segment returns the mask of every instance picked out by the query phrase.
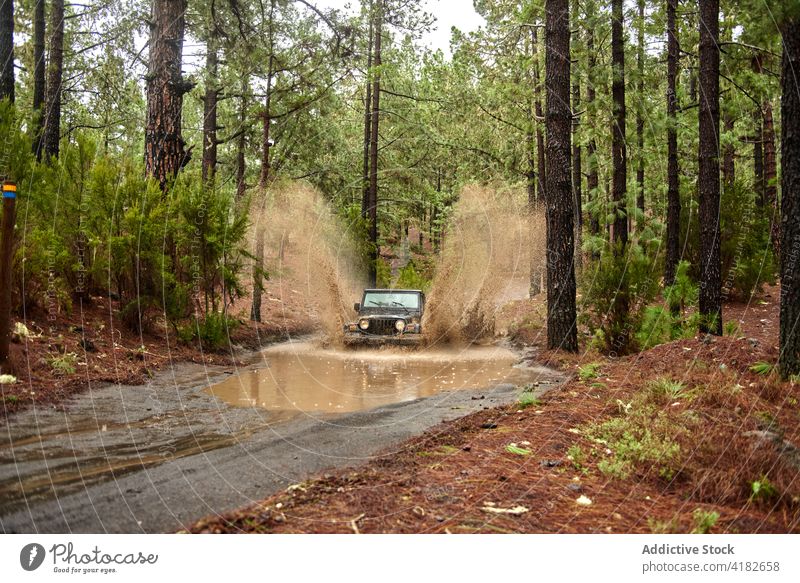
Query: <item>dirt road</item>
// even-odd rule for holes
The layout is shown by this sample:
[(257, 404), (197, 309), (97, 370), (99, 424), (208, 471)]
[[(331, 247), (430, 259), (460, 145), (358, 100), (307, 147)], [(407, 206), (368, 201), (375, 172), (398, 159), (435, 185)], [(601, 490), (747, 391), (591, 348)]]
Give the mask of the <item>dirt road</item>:
[[(186, 365), (160, 375), (146, 386), (107, 386), (91, 390), (68, 402), (64, 409), (30, 410), (13, 417), (0, 434), (0, 530), (6, 533), (21, 532), (161, 532), (179, 529), (206, 515), (225, 512), (260, 499), (325, 470), (358, 465), (378, 455), (391, 457), (394, 447), (444, 421), (517, 399), (520, 389), (510, 382), (439, 392), (422, 398), (410, 398), (407, 392), (398, 392), (398, 402), (364, 410), (333, 414), (328, 411), (276, 411), (255, 407), (230, 406), (209, 392), (208, 387), (231, 377), (232, 370)], [(547, 369), (514, 367), (515, 383), (521, 372), (543, 393), (560, 382), (560, 375)], [(264, 364), (257, 359), (248, 370), (237, 372), (242, 377)], [(363, 374), (375, 379), (375, 366), (364, 367)], [(407, 361), (399, 369), (409, 371)]]

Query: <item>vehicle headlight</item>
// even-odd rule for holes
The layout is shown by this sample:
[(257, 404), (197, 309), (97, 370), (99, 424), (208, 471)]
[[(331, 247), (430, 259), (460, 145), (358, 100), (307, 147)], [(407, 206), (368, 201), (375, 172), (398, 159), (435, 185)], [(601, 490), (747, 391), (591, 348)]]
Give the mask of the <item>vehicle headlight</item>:
[(403, 320), (397, 320), (395, 324), (395, 327), (398, 332), (402, 332), (405, 330), (406, 326), (406, 322)]
[(367, 330), (369, 327), (369, 320), (367, 319), (361, 319), (358, 324), (360, 329), (363, 330)]

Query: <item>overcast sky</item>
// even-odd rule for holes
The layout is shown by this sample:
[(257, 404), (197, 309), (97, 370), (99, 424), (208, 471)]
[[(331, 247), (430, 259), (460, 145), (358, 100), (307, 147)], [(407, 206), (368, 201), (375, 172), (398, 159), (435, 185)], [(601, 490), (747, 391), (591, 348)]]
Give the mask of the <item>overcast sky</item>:
[[(435, 49), (441, 49), (446, 55), (450, 55), (449, 47), (451, 28), (454, 26), (465, 32), (473, 31), (483, 24), (483, 19), (474, 10), (472, 0), (422, 0), (426, 11), (433, 14), (437, 20), (432, 31), (423, 38), (423, 42)], [(343, 9), (349, 5), (352, 12), (359, 5), (357, 0), (318, 0), (316, 5), (320, 7), (326, 6)]]

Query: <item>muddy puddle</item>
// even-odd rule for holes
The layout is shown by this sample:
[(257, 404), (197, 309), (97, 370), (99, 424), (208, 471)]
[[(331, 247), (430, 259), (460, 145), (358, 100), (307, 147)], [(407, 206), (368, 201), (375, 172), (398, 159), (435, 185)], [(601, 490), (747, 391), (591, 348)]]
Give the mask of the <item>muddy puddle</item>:
[(515, 365), (519, 356), (506, 348), (493, 346), (446, 350), (411, 351), (395, 348), (352, 350), (321, 349), (312, 342), (294, 342), (273, 347), (263, 352), (263, 365), (233, 376), (207, 389), (209, 393), (234, 406), (259, 408), (282, 413), (347, 413), (430, 396), (443, 391), (482, 388), (490, 389), (501, 384), (522, 385), (537, 378), (536, 370)]
[(261, 431), (277, 431), (276, 426), (299, 416), (326, 418), (461, 389), (484, 389), (488, 391), (499, 385), (521, 385), (541, 379), (545, 369), (517, 367), (518, 355), (505, 348), (494, 346), (415, 352), (393, 349), (336, 350), (320, 348), (316, 340), (279, 344), (265, 350), (248, 366), (235, 371), (227, 368), (179, 365), (143, 386), (105, 386), (92, 388), (66, 402), (63, 407), (32, 408), (13, 417), (0, 432), (0, 516), (35, 500), (71, 494), (91, 486), (168, 462), (225, 447), (241, 445)]

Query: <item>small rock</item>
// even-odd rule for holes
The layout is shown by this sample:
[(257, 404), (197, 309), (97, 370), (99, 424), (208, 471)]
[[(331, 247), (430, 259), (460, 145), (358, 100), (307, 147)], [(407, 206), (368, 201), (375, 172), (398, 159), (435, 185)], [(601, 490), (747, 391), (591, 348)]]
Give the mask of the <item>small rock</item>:
[(583, 491), (583, 488), (581, 484), (577, 483), (571, 483), (566, 487), (570, 490), (574, 492), (579, 493)]
[(481, 395), (482, 396), (473, 396), (472, 395), (471, 400), (481, 400), (485, 399), (485, 396)]
[(550, 468), (557, 467), (561, 466), (563, 462), (560, 460), (543, 460), (540, 462), (540, 466)]
[(760, 344), (758, 340), (754, 338), (748, 338), (747, 340), (750, 345), (754, 348), (756, 348)]
[(471, 446), (465, 446), (461, 449), (466, 452), (470, 452), (471, 450)]
[(482, 430), (483, 429), (493, 429), (497, 428), (497, 424), (492, 422), (486, 422), (481, 425)]
[(581, 495), (580, 497), (576, 499), (576, 503), (580, 506), (588, 506), (592, 504), (592, 500), (585, 496), (586, 495)]

